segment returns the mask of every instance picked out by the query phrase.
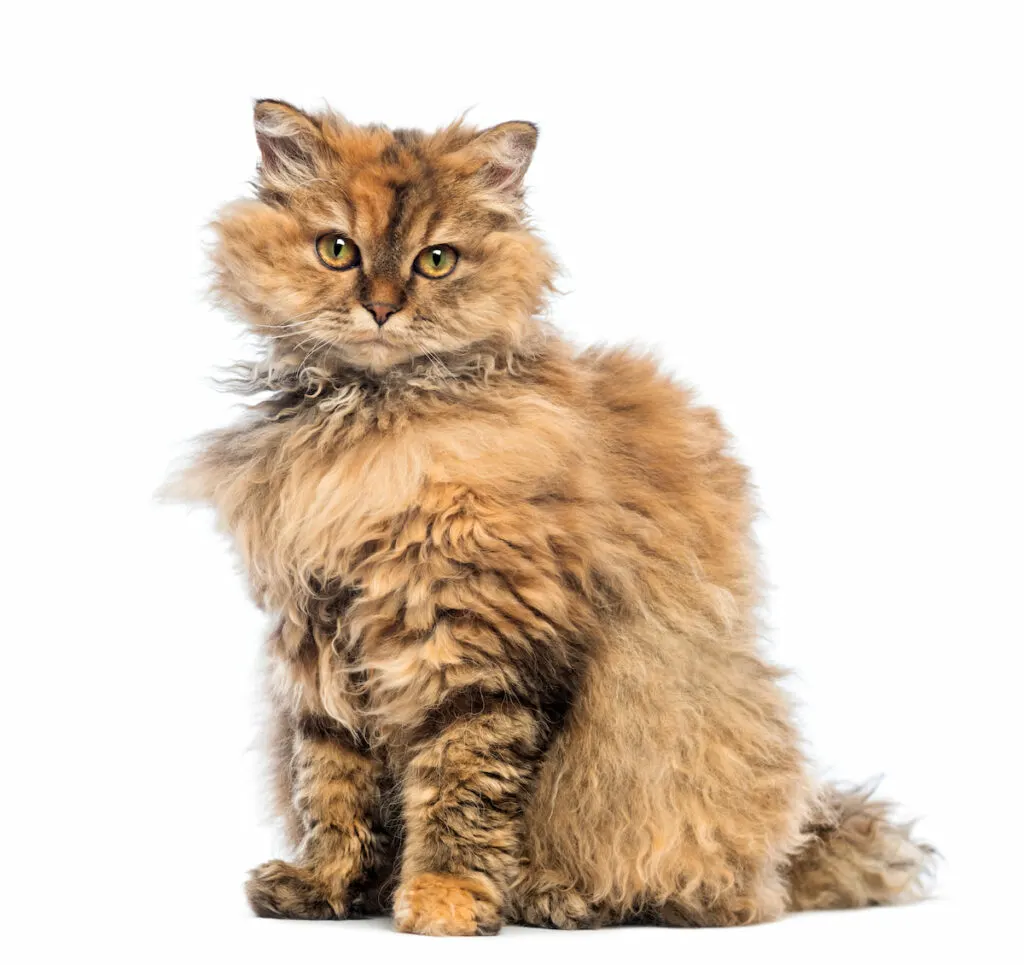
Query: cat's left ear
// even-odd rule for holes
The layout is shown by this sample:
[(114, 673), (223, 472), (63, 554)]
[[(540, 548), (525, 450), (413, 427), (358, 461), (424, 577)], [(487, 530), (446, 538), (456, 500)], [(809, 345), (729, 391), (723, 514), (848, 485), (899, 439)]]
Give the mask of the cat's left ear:
[(485, 130), (476, 135), (464, 150), (481, 163), (477, 173), (489, 188), (516, 196), (521, 194), (524, 176), (528, 168), (537, 144), (538, 128), (534, 124), (524, 121), (510, 121)]

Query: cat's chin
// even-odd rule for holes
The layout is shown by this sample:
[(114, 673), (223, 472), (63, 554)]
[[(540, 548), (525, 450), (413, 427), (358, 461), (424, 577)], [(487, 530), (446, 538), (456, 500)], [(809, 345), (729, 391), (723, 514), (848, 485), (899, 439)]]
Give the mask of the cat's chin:
[(342, 353), (347, 363), (356, 367), (362, 368), (374, 374), (379, 374), (412, 358), (414, 354), (411, 350), (405, 347), (380, 341), (356, 343), (345, 345)]

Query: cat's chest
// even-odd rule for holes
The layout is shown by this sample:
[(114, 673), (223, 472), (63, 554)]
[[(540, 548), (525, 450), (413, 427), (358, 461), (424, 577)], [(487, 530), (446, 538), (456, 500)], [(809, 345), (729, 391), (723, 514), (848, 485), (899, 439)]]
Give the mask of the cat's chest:
[(337, 575), (337, 560), (368, 540), (382, 526), (418, 504), (422, 490), (451, 461), (438, 451), (429, 433), (405, 433), (371, 436), (350, 444), (317, 445), (315, 440), (304, 446), (295, 446), (290, 461), (276, 460), (275, 469), (257, 495), (268, 553), (277, 554), (284, 563), (306, 570), (326, 570)]
[(399, 533), (404, 521), (416, 518), (424, 525), (431, 513), (444, 514), (446, 494), (473, 493), (475, 498), (506, 506), (545, 488), (552, 473), (557, 473), (568, 441), (556, 418), (539, 426), (537, 420), (468, 416), (411, 425), (398, 430), (367, 433), (355, 440), (323, 432), (297, 432), (287, 437), (268, 438), (257, 470), (249, 473), (247, 483), (238, 494), (243, 504), (234, 533), (252, 571), (264, 583), (307, 582), (311, 575), (346, 581), (354, 562)]

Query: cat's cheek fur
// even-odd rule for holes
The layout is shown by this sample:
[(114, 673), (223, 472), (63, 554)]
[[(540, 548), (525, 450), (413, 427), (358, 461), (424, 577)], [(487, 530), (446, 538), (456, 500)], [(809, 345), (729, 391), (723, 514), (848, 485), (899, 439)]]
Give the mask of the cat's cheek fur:
[(306, 252), (308, 244), (306, 235), (294, 217), (256, 201), (234, 202), (225, 208), (212, 226), (218, 237), (218, 243), (213, 252), (214, 290), (223, 303), (253, 320), (261, 330), (280, 319), (288, 319), (317, 303), (326, 293), (322, 278)]

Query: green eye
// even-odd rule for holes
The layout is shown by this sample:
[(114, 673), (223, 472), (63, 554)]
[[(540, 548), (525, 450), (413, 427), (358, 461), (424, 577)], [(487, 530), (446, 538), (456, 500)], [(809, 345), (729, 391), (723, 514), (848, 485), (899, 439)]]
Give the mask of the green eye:
[(435, 279), (444, 277), (453, 271), (458, 260), (458, 254), (454, 248), (449, 245), (436, 245), (425, 248), (417, 255), (413, 265), (415, 271), (424, 277)]
[(333, 270), (345, 270), (353, 268), (360, 264), (360, 251), (353, 241), (338, 233), (328, 233), (319, 236), (316, 240), (316, 250), (319, 260), (327, 267)]

